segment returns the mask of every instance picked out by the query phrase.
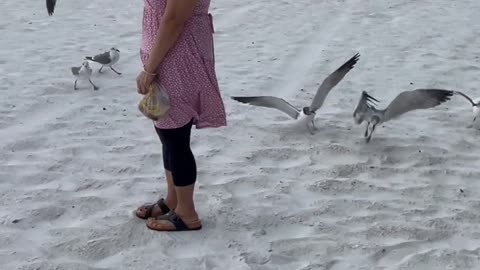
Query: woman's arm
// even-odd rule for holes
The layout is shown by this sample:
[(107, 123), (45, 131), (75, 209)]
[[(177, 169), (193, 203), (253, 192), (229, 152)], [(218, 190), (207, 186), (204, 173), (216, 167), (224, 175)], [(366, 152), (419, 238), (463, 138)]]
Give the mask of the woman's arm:
[(156, 35), (155, 44), (151, 51), (147, 62), (144, 67), (145, 72), (154, 73), (157, 67), (162, 61), (169, 50), (175, 43), (183, 28), (185, 22), (192, 14), (198, 0), (167, 0), (166, 9), (159, 23), (159, 28)]

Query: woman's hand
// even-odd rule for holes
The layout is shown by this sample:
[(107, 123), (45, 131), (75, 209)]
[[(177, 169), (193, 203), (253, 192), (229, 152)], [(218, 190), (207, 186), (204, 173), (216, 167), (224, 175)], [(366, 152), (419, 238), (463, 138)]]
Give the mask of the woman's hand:
[(142, 70), (138, 75), (136, 80), (137, 84), (137, 92), (140, 94), (144, 95), (148, 93), (148, 90), (153, 81), (155, 74), (153, 73), (149, 73)]
[(150, 53), (147, 63), (145, 63), (144, 70), (140, 72), (137, 78), (137, 92), (143, 95), (148, 94), (148, 88), (152, 82), (155, 76), (155, 74), (148, 72), (151, 70), (155, 70), (160, 65), (168, 51), (173, 47), (181, 32), (185, 23), (192, 15), (195, 7), (198, 0), (167, 0), (166, 8), (161, 20), (159, 22), (159, 27), (155, 39), (155, 44)]

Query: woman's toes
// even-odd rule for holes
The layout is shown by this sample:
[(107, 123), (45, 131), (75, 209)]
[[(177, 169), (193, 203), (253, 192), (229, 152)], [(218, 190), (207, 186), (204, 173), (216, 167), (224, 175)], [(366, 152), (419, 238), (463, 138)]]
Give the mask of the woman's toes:
[(175, 228), (174, 224), (168, 221), (164, 220), (157, 220), (154, 218), (149, 218), (146, 223), (147, 227), (148, 227), (155, 230), (166, 231), (171, 230), (175, 230)]

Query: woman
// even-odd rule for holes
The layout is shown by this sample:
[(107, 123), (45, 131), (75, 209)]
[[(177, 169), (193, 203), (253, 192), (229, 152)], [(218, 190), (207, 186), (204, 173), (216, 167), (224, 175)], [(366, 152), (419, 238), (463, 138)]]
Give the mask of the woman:
[(195, 159), (190, 148), (190, 135), (193, 124), (197, 129), (226, 126), (226, 118), (224, 106), (219, 90), (214, 67), (213, 30), (212, 18), (208, 11), (210, 0), (144, 0), (143, 25), (143, 35), (140, 53), (144, 68), (137, 77), (137, 91), (141, 94), (146, 94), (149, 86), (155, 78), (165, 87), (170, 100), (170, 109), (166, 118), (154, 122), (154, 126), (163, 146), (163, 163), (165, 170), (167, 189), (166, 196), (155, 203), (145, 204), (136, 209), (136, 216), (147, 220), (147, 227), (154, 230), (164, 231), (195, 230), (201, 229), (201, 222), (195, 209), (193, 200), (194, 186), (197, 174)]

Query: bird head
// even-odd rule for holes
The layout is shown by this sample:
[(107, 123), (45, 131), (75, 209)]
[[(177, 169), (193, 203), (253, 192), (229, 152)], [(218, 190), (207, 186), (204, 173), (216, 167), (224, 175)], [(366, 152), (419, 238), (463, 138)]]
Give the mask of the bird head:
[(88, 68), (89, 68), (89, 62), (88, 61), (84, 61), (82, 64), (83, 67)]
[(303, 107), (303, 110), (302, 110), (305, 115), (313, 115), (316, 113), (313, 111), (311, 111), (309, 107)]
[(364, 119), (363, 114), (357, 113), (359, 112), (355, 112), (353, 113), (354, 123), (358, 125), (362, 123)]
[(120, 52), (117, 48), (113, 47), (109, 50), (112, 52)]
[(359, 125), (364, 121), (365, 117), (365, 111), (360, 110), (357, 105), (357, 107), (353, 113), (354, 123), (358, 125)]

